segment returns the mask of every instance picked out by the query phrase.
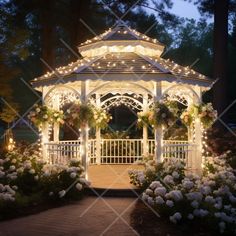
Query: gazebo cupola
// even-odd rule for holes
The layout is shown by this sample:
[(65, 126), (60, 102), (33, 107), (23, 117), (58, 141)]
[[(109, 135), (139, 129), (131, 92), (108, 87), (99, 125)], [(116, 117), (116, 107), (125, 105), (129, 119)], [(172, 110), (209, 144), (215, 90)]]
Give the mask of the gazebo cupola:
[(164, 45), (159, 42), (155, 39), (152, 39), (147, 36), (136, 31), (132, 29), (121, 23), (114, 28), (115, 29), (110, 29), (101, 35), (96, 37), (81, 44), (78, 48), (80, 53), (85, 57), (92, 57), (102, 55), (105, 53), (115, 53), (122, 52), (126, 53), (130, 52), (140, 54), (146, 56), (152, 56), (159, 57), (162, 53), (164, 49)]
[[(161, 55), (165, 46), (159, 42), (128, 27), (120, 21), (115, 27), (96, 37), (81, 44), (78, 48), (83, 58), (64, 66), (55, 69), (36, 79), (32, 83), (33, 87), (42, 93), (43, 101), (46, 105), (55, 109), (62, 109), (64, 105), (70, 102), (79, 101), (83, 104), (92, 103), (98, 107), (107, 110), (114, 104), (123, 104), (132, 107), (139, 111), (147, 111), (153, 103), (167, 97), (188, 106), (201, 103), (202, 92), (210, 89), (212, 81), (208, 78), (187, 67), (183, 67), (168, 59), (163, 59)], [(154, 155), (158, 162), (169, 155), (173, 155), (177, 158), (183, 158), (190, 169), (197, 170), (201, 169), (202, 157), (201, 153), (202, 145), (202, 130), (200, 121), (196, 120), (193, 140), (193, 131), (189, 132), (189, 140), (179, 141), (163, 140), (163, 131), (161, 127), (154, 129), (155, 139), (149, 140), (147, 126), (143, 127), (143, 135), (140, 139), (108, 140), (101, 137), (100, 129), (96, 128), (96, 140), (89, 139), (89, 128), (81, 128), (79, 140), (59, 140), (59, 125), (53, 125), (53, 140), (49, 140), (48, 127), (42, 131), (44, 156), (48, 161), (57, 160), (65, 160), (70, 157), (80, 158), (85, 168), (90, 164), (101, 164), (116, 163), (119, 159), (119, 164), (132, 163), (148, 154)], [(112, 144), (114, 151), (106, 151)], [(121, 147), (116, 151), (114, 147)]]

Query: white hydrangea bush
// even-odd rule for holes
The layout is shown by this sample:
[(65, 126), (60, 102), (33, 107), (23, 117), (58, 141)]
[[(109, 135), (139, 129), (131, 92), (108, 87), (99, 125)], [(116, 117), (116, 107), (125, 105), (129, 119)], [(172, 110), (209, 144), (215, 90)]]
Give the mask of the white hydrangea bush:
[[(2, 202), (7, 202), (17, 201), (21, 198), (29, 198), (33, 195), (37, 195), (41, 198), (45, 199), (59, 199), (65, 196), (69, 197), (79, 197), (85, 186), (89, 185), (89, 182), (84, 179), (84, 169), (78, 160), (72, 159), (68, 165), (55, 165), (47, 164), (41, 159), (36, 147), (34, 146), (28, 146), (26, 147), (20, 147), (15, 150), (5, 154), (0, 159), (0, 207)], [(62, 197), (61, 192), (65, 192)]]
[[(227, 154), (221, 156), (207, 159), (202, 177), (194, 174), (183, 174), (182, 168), (178, 169), (178, 165), (182, 167), (182, 163), (164, 161), (164, 164), (159, 165), (152, 167), (152, 176), (156, 176), (142, 194), (142, 199), (155, 209), (162, 216), (168, 217), (170, 221), (174, 223), (185, 222), (201, 221), (203, 225), (207, 223), (207, 227), (211, 227), (219, 232), (231, 235), (236, 234), (236, 179), (235, 170), (230, 167), (226, 162)], [(138, 182), (137, 186), (144, 186), (150, 180), (146, 178), (146, 169), (142, 174), (134, 171), (130, 177), (136, 180), (132, 183)], [(156, 172), (158, 169), (160, 173)]]
[(130, 182), (136, 186), (142, 189), (146, 189), (152, 182), (153, 181), (157, 179), (163, 179), (165, 178), (167, 182), (173, 182), (173, 178), (175, 181), (180, 182), (184, 176), (184, 163), (182, 162), (177, 161), (173, 159), (169, 160), (165, 159), (162, 163), (156, 164), (156, 162), (149, 158), (148, 157), (144, 163), (141, 163), (145, 165), (145, 170), (129, 170), (129, 172)]

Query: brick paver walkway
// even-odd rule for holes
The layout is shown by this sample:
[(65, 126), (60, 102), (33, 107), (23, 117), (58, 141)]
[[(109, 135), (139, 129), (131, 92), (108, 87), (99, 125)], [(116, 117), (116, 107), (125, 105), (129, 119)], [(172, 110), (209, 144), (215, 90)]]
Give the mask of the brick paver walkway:
[[(124, 236), (139, 235), (129, 226), (130, 220), (130, 216), (135, 204), (135, 198), (108, 198), (108, 197), (101, 199), (94, 197), (87, 197), (75, 204), (52, 209), (37, 214), (0, 223), (0, 236), (74, 236), (94, 236), (101, 235)], [(122, 219), (121, 219), (116, 214), (121, 215)], [(107, 201), (105, 204), (103, 200)]]

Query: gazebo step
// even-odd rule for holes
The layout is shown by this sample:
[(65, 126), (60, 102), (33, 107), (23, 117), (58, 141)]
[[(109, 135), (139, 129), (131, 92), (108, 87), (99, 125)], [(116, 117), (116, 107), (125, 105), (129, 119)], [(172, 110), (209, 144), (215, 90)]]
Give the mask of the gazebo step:
[(85, 190), (87, 194), (92, 196), (111, 197), (133, 197), (137, 198), (141, 195), (142, 191), (139, 189), (112, 189), (100, 188), (94, 187), (96, 188), (89, 187), (91, 188), (86, 188), (86, 190)]

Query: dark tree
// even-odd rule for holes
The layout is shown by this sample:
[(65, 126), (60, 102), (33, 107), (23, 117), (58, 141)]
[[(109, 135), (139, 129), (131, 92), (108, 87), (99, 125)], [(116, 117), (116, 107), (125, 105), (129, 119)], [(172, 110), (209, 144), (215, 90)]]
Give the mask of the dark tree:
[(41, 33), (41, 43), (42, 47), (41, 48), (42, 52), (41, 56), (43, 61), (42, 64), (43, 72), (46, 72), (50, 70), (49, 66), (50, 67), (54, 68), (55, 63), (54, 58), (55, 58), (54, 51), (54, 35), (55, 37), (54, 30), (55, 30), (54, 23), (55, 2), (54, 0), (41, 0), (40, 2), (39, 0), (40, 12)]
[(215, 1), (214, 4), (214, 41), (213, 45), (214, 49), (213, 70), (214, 71), (213, 75), (215, 80), (217, 80), (213, 88), (213, 100), (214, 106), (217, 110), (219, 115), (226, 109), (228, 102), (227, 93), (228, 75), (227, 77), (228, 65), (228, 22), (229, 0), (224, 0), (222, 1)]

